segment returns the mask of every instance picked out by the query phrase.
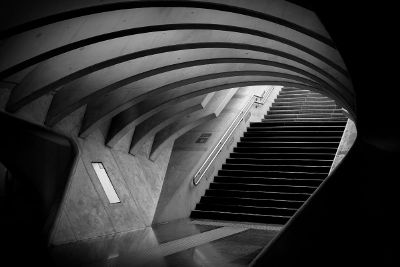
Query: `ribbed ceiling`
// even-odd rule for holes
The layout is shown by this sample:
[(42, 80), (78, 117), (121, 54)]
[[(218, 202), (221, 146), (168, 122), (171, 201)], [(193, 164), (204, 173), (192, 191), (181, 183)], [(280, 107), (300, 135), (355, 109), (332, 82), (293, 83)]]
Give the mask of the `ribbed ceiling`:
[[(339, 52), (315, 14), (289, 2), (260, 0), (250, 1), (228, 0), (198, 1), (30, 1), (23, 5), (16, 1), (2, 11), (0, 58), (0, 80), (15, 83), (5, 110), (13, 113), (34, 101), (48, 94), (53, 95), (44, 123), (51, 128), (80, 107), (87, 106), (80, 128), (80, 136), (85, 137), (107, 120), (110, 124), (107, 140), (112, 146), (130, 126), (158, 121), (167, 107), (183, 110), (190, 107), (187, 101), (219, 90), (254, 85), (279, 85), (310, 89), (321, 92), (335, 100), (355, 116), (354, 93), (351, 80)], [(147, 129), (143, 124), (140, 131)]]

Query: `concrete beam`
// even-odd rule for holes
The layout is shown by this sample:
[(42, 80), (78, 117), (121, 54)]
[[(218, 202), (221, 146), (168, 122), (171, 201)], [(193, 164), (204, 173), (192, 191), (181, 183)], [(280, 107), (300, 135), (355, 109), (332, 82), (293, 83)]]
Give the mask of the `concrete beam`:
[(152, 160), (156, 160), (159, 154), (162, 149), (164, 144), (168, 144), (172, 140), (176, 139), (185, 133), (198, 126), (202, 124), (219, 116), (219, 115), (223, 109), (229, 102), (238, 89), (239, 88), (233, 88), (231, 89), (217, 92), (217, 94), (213, 98), (211, 102), (207, 105), (205, 109), (186, 115), (182, 118), (176, 121), (159, 131), (157, 133), (154, 138), (149, 157)]
[[(138, 131), (137, 126), (145, 124), (149, 121), (153, 124), (157, 121), (162, 122), (168, 119), (169, 116), (172, 116), (176, 113), (183, 112), (181, 111), (192, 112), (204, 108), (211, 99), (214, 93), (209, 93), (209, 94), (193, 98), (188, 99), (184, 101), (168, 105), (161, 106), (164, 107), (159, 112), (148, 118), (146, 118), (150, 115), (145, 116), (146, 120), (143, 119), (139, 120), (140, 116), (138, 113), (134, 115), (138, 115), (134, 118), (133, 117), (130, 124), (122, 130), (115, 129), (117, 123), (111, 123), (109, 128), (107, 137), (106, 142), (107, 146), (112, 147), (124, 136), (130, 129), (135, 128), (134, 133)], [(159, 121), (158, 117), (161, 115), (163, 119)], [(146, 104), (142, 105), (139, 105), (139, 108), (145, 106)], [(139, 114), (140, 110), (137, 110)]]
[[(152, 7), (161, 7), (165, 9), (169, 7), (176, 8), (182, 7), (199, 8), (210, 10), (218, 10), (233, 13), (237, 15), (242, 14), (249, 16), (258, 17), (291, 28), (295, 28), (299, 31), (329, 43), (330, 37), (316, 15), (312, 11), (286, 1), (266, 0), (258, 0), (249, 2), (242, 0), (215, 0), (207, 2), (175, 1), (126, 1), (114, 0), (100, 1), (96, 0), (57, 2), (46, 0), (39, 0), (34, 3), (30, 1), (16, 0), (18, 1), (10, 1), (1, 9), (0, 29), (3, 33), (7, 37), (46, 25), (74, 18), (107, 12), (122, 10), (142, 9)], [(26, 16), (17, 16), (22, 13)], [(58, 17), (53, 15), (58, 13)], [(46, 16), (46, 20), (42, 19)]]
[[(199, 24), (213, 22), (213, 24), (234, 26), (260, 30), (266, 32), (277, 29), (280, 35), (289, 39), (296, 39), (299, 35), (308, 43), (313, 44), (313, 42), (322, 43), (313, 35), (326, 32), (314, 14), (308, 11), (307, 22), (313, 17), (315, 25), (308, 25), (314, 27), (319, 26), (315, 33), (310, 35), (310, 31), (302, 31), (299, 25), (304, 24), (305, 19), (297, 19), (295, 26), (276, 19), (286, 13), (277, 13), (271, 17), (267, 16), (262, 17), (246, 12), (235, 12), (235, 10), (218, 7), (213, 8), (204, 3), (203, 6), (186, 6), (183, 2), (180, 7), (176, 6), (159, 8), (157, 4), (150, 6), (138, 8), (134, 6), (121, 9), (104, 8), (102, 12), (87, 12), (80, 10), (78, 16), (71, 15), (60, 18), (56, 16), (41, 23), (31, 23), (17, 29), (3, 29), (9, 32), (3, 32), (3, 36), (8, 38), (4, 45), (5, 50), (12, 52), (16, 55), (12, 58), (6, 53), (0, 55), (4, 60), (0, 65), (0, 70), (25, 61), (38, 57), (43, 61), (47, 52), (53, 56), (59, 53), (66, 52), (68, 48), (61, 49), (63, 45), (73, 49), (79, 48), (79, 42), (82, 46), (90, 45), (89, 38), (97, 42), (106, 40), (108, 34), (113, 33), (115, 39), (115, 32), (126, 32), (130, 29), (139, 29), (145, 27), (172, 24)], [(21, 16), (17, 16), (1, 24), (3, 28), (12, 27)], [(287, 19), (293, 19), (298, 11), (294, 12), (291, 9), (292, 15)], [(25, 49), (25, 43), (30, 43), (31, 49)], [(45, 7), (55, 5), (51, 2), (45, 4)], [(275, 3), (270, 6), (265, 12), (271, 12), (271, 8)], [(2, 12), (2, 19), (10, 13), (3, 14), (6, 8)], [(20, 5), (15, 11), (22, 12)], [(30, 10), (29, 15), (35, 13)], [(334, 49), (329, 45), (325, 45), (329, 48)], [(277, 4), (283, 6), (284, 2)], [(126, 34), (132, 35), (134, 31)], [(305, 12), (301, 11), (297, 16)], [(9, 3), (8, 8), (12, 7)]]
[(260, 51), (281, 56), (296, 61), (316, 70), (339, 85), (351, 88), (351, 82), (340, 73), (324, 62), (297, 49), (273, 40), (267, 40), (263, 38), (242, 33), (225, 32), (210, 30), (179, 30), (164, 35), (157, 33), (149, 33), (133, 36), (118, 38), (95, 44), (71, 51), (50, 59), (40, 64), (24, 78), (11, 94), (8, 110), (13, 111), (42, 95), (56, 90), (60, 87), (78, 78), (119, 63), (155, 54), (197, 47), (233, 47), (247, 50)]
[[(208, 58), (216, 54), (216, 50), (202, 49), (189, 52), (185, 50), (174, 54), (167, 63), (163, 58), (164, 55), (156, 55), (141, 61), (134, 64), (123, 63), (115, 65), (106, 69), (92, 73), (66, 85), (56, 93), (48, 112), (45, 125), (52, 126), (73, 111), (86, 104), (93, 99), (102, 95), (117, 91), (124, 90), (133, 86), (138, 87), (137, 83), (142, 84), (146, 83), (146, 78), (151, 81), (155, 79), (159, 79), (163, 80), (178, 77), (182, 74), (192, 74), (203, 71), (202, 68), (209, 70), (213, 68), (215, 72), (226, 71), (238, 64), (250, 64), (242, 68), (248, 69), (255, 65), (259, 65), (275, 67), (292, 71), (310, 78), (330, 89), (335, 90), (340, 90), (333, 82), (314, 70), (297, 62), (280, 57), (258, 53), (252, 53), (249, 58), (249, 52), (242, 51), (242, 53), (232, 50), (224, 49), (224, 51), (219, 51), (218, 56), (244, 56), (238, 57)], [(196, 59), (194, 60), (181, 62), (185, 58)], [(175, 63), (171, 65), (164, 65), (170, 63)]]
[[(187, 79), (168, 84), (155, 89), (155, 92), (165, 92), (173, 90), (176, 88), (179, 90), (169, 94), (169, 98), (176, 98), (176, 92), (185, 92), (185, 97), (193, 96), (189, 92), (212, 86), (237, 82), (250, 82), (256, 80), (261, 80), (268, 81), (268, 76), (271, 80), (278, 81), (282, 78), (282, 81), (295, 81), (313, 86), (317, 88), (323, 88), (319, 84), (300, 76), (296, 75), (275, 72), (263, 71), (236, 71), (232, 72), (216, 73)], [(80, 135), (84, 137), (91, 133), (101, 123), (115, 116), (113, 121), (117, 121), (121, 126), (117, 127), (121, 130), (130, 123), (129, 119), (131, 119), (133, 114), (137, 113), (136, 103), (130, 103), (131, 99), (125, 95), (125, 100), (117, 101), (109, 97), (101, 100), (93, 105), (88, 105), (82, 124)], [(152, 102), (143, 106), (149, 111), (162, 103), (154, 98)], [(168, 98), (162, 97), (163, 102)], [(132, 102), (138, 102), (134, 98)], [(118, 93), (117, 97), (122, 96)], [(121, 104), (122, 101), (126, 103)]]

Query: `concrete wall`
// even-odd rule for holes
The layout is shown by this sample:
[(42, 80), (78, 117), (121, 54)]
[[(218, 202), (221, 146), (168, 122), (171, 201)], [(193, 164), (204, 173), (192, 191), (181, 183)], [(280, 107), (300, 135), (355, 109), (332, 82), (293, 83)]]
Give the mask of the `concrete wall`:
[[(245, 116), (245, 120), (242, 121), (232, 136), (207, 172), (201, 183), (197, 186), (193, 185), (192, 180), (194, 175), (234, 119), (244, 106), (254, 94), (260, 95), (265, 88), (265, 87), (247, 87), (239, 89), (231, 101), (222, 112), (219, 117), (190, 131), (183, 136), (176, 140), (165, 177), (163, 186), (153, 223), (158, 223), (170, 221), (181, 218), (188, 217), (200, 199), (229, 154), (237, 143), (251, 121), (260, 121), (266, 113), (279, 92), (280, 86), (274, 89), (265, 105), (257, 107), (254, 105), (250, 112), (251, 116)], [(211, 133), (211, 137), (204, 143), (196, 143), (196, 140), (204, 133)]]
[(357, 130), (354, 122), (350, 119), (348, 119), (345, 129), (343, 133), (342, 138), (337, 151), (333, 162), (331, 168), (330, 173), (336, 168), (350, 150), (354, 143), (357, 136)]
[[(234, 118), (253, 94), (261, 94), (262, 89), (241, 88), (225, 108), (218, 118), (202, 126), (196, 128), (186, 135), (176, 141), (172, 141), (163, 148), (159, 157), (154, 162), (148, 159), (150, 148), (153, 140), (150, 136), (139, 152), (134, 156), (128, 153), (129, 145), (134, 128), (112, 148), (104, 146), (106, 133), (109, 127), (109, 122), (104, 124), (85, 139), (78, 137), (79, 128), (85, 111), (85, 107), (76, 110), (53, 127), (55, 131), (71, 136), (77, 142), (80, 152), (78, 161), (65, 193), (62, 205), (52, 232), (51, 244), (55, 245), (128, 231), (141, 229), (154, 223), (176, 219), (188, 216), (208, 186), (212, 179), (206, 179), (197, 187), (192, 186), (192, 177), (194, 173)], [(249, 123), (260, 119), (266, 112), (271, 102), (269, 100), (266, 105), (258, 108), (253, 107), (250, 117), (246, 116), (246, 121), (241, 123), (233, 137), (215, 162), (208, 175), (212, 178), (218, 170)], [(38, 124), (43, 124), (43, 114), (52, 95), (49, 95), (31, 103), (18, 111), (18, 116)], [(102, 162), (121, 201), (120, 203), (110, 204), (91, 164), (93, 162)], [(199, 144), (195, 143), (196, 139), (204, 132), (212, 133), (211, 138), (205, 143)], [(271, 94), (271, 98), (275, 98), (278, 89)], [(174, 151), (170, 161), (173, 144)], [(166, 176), (168, 182), (164, 182)]]
[[(157, 203), (172, 148), (172, 143), (168, 144), (163, 150), (157, 160), (153, 162), (148, 159), (148, 150), (151, 144), (151, 139), (146, 143), (136, 156), (128, 155), (129, 144), (131, 133), (124, 137), (114, 149), (104, 146), (104, 139), (108, 124), (104, 126), (85, 139), (77, 137), (78, 126), (84, 112), (82, 108), (56, 125), (55, 130), (72, 136), (78, 144), (80, 152), (78, 163), (65, 194), (64, 201), (54, 228), (51, 243), (55, 245), (74, 241), (143, 228), (151, 224)], [(102, 162), (113, 185), (121, 201), (120, 203), (110, 204), (91, 164), (93, 162)]]

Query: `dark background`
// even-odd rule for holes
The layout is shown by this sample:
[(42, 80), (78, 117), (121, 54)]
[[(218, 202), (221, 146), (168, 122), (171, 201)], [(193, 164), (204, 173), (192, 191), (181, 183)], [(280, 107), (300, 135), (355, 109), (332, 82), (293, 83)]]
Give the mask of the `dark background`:
[(382, 1), (317, 1), (290, 1), (312, 10), (317, 14), (333, 39), (342, 55), (351, 75), (356, 93), (357, 107), (357, 122), (358, 138), (351, 151), (334, 174), (326, 181), (320, 189), (295, 217), (281, 234), (255, 262), (256, 266), (397, 266), (398, 241), (399, 185), (400, 118), (397, 77), (399, 76), (397, 57), (399, 26), (397, 10), (393, 3)]

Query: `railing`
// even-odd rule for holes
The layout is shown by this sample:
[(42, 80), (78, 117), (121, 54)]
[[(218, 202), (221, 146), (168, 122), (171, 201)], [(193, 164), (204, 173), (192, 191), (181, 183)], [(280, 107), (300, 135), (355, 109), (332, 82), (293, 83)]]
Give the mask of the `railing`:
[(254, 104), (263, 105), (269, 97), (274, 89), (273, 87), (268, 89), (268, 94), (265, 90), (261, 96), (255, 95), (252, 96), (245, 106), (235, 118), (223, 135), (220, 140), (211, 152), (199, 169), (196, 173), (193, 178), (193, 183), (196, 187), (198, 185), (213, 162), (219, 154), (229, 139), (235, 131), (238, 126), (252, 106)]

